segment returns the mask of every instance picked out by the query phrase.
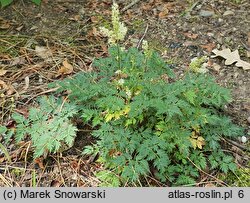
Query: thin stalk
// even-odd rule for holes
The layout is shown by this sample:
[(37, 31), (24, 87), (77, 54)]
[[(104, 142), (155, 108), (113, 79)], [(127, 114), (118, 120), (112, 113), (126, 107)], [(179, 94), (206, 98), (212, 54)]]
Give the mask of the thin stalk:
[(117, 42), (117, 50), (118, 62), (119, 70), (121, 70), (121, 55), (119, 45)]

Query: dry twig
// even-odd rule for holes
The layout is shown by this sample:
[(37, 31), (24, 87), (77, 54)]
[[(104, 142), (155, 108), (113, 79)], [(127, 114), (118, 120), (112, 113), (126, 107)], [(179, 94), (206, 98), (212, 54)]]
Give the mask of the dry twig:
[(148, 30), (148, 26), (149, 28), (148, 24), (147, 24), (144, 32), (142, 37), (140, 38), (139, 43), (138, 41), (136, 48), (137, 46), (137, 49), (140, 47), (143, 40), (144, 39), (146, 34)]
[(124, 12), (132, 7), (141, 0), (133, 0), (133, 1), (122, 9), (121, 12)]

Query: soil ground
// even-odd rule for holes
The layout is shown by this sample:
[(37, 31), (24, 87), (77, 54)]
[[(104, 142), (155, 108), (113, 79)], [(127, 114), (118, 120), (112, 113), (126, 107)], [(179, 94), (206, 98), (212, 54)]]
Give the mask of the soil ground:
[[(28, 1), (20, 0), (5, 8), (0, 10), (0, 68), (8, 71), (0, 73), (0, 98), (1, 108), (0, 124), (7, 126), (12, 125), (10, 115), (14, 110), (27, 115), (28, 108), (33, 105), (38, 96), (54, 92), (47, 87), (48, 83), (70, 77), (80, 71), (90, 71), (92, 62), (95, 57), (107, 56), (107, 40), (100, 33), (98, 29), (101, 25), (108, 26), (110, 22), (112, 0), (83, 0), (79, 1), (69, 0), (44, 0), (40, 6), (36, 6)], [(249, 62), (250, 52), (250, 2), (246, 0), (239, 1), (231, 0), (215, 0), (207, 1), (177, 0), (173, 1), (161, 0), (142, 0), (122, 13), (122, 19), (128, 27), (129, 33), (125, 42), (126, 46), (136, 46), (142, 38), (148, 41), (150, 46), (159, 51), (177, 74), (181, 75), (187, 68), (193, 58), (206, 55), (209, 59), (207, 63), (209, 72), (215, 76), (218, 83), (232, 90), (233, 101), (226, 108), (226, 114), (230, 115), (234, 122), (244, 127), (250, 131), (248, 119), (250, 115), (250, 71), (235, 66), (235, 64), (228, 66), (224, 65), (224, 58), (211, 58), (213, 48), (221, 49), (226, 48), (239, 51), (242, 60)], [(3, 154), (0, 154), (0, 186), (32, 186), (35, 176), (37, 186), (97, 186), (100, 181), (93, 176), (95, 171), (101, 170), (101, 166), (93, 161), (93, 157), (84, 157), (80, 155), (83, 147), (93, 141), (88, 133), (80, 133), (73, 148), (60, 154), (47, 157), (46, 160), (39, 159), (34, 162), (29, 154), (30, 142), (23, 142), (18, 149), (12, 143), (8, 148), (11, 158), (11, 163), (6, 161)], [(73, 66), (73, 70), (67, 71), (60, 69), (65, 58)], [(132, 0), (130, 1), (118, 1), (121, 9), (125, 8)], [(154, 185), (163, 185), (156, 180), (148, 179)], [(245, 155), (239, 159), (245, 159), (249, 156)]]

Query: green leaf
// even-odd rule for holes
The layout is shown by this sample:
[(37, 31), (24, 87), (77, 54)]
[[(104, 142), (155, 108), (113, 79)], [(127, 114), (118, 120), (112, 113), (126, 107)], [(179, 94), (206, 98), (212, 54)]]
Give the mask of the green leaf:
[(209, 157), (209, 161), (211, 165), (211, 168), (214, 169), (218, 167), (219, 165), (219, 164), (211, 154)]
[(0, 126), (0, 135), (6, 133), (7, 132), (7, 128), (4, 126)]
[(40, 5), (41, 4), (41, 0), (30, 0), (37, 5)]
[(223, 162), (226, 163), (231, 163), (233, 160), (234, 159), (230, 156), (224, 156), (223, 158)]
[(235, 163), (231, 162), (231, 164), (230, 162), (228, 166), (229, 170), (231, 170), (233, 172), (235, 172), (237, 169), (237, 165)]
[(18, 113), (14, 113), (13, 112), (12, 117), (17, 123), (23, 123), (28, 120), (25, 119), (25, 117)]
[(123, 178), (126, 180), (129, 180), (130, 182), (134, 182), (139, 179), (139, 174), (135, 173), (134, 167), (132, 163), (130, 161), (129, 165), (124, 166), (121, 176)]
[(2, 151), (10, 164), (11, 160), (11, 159), (7, 149), (4, 145), (0, 143), (0, 151)]
[(221, 163), (220, 165), (220, 169), (225, 173), (227, 173), (229, 168), (229, 165), (226, 163)]
[(1, 6), (3, 7), (7, 6), (13, 2), (13, 0), (0, 0)]
[(196, 166), (202, 169), (205, 169), (207, 165), (207, 163), (206, 159), (203, 154), (204, 153), (197, 152), (195, 149), (194, 152), (191, 154), (190, 159), (194, 162)]
[(194, 105), (194, 101), (197, 96), (197, 93), (192, 90), (188, 90), (188, 91), (184, 93), (185, 96), (190, 103)]
[(189, 176), (183, 175), (182, 175), (178, 176), (178, 177), (175, 184), (177, 186), (191, 185), (195, 184), (195, 180)]
[(139, 174), (140, 175), (146, 175), (149, 171), (149, 165), (147, 161), (145, 160), (141, 160), (135, 163), (135, 172)]
[(94, 153), (95, 151), (93, 146), (85, 146), (83, 151), (82, 154), (85, 155), (90, 155)]
[[(170, 163), (170, 161), (167, 155), (166, 156), (162, 155), (161, 156), (160, 155), (158, 159), (157, 157), (154, 161), (154, 166), (160, 171), (166, 171), (167, 168)], [(163, 152), (158, 152), (158, 155), (162, 153)]]
[(3, 137), (4, 137), (4, 141), (5, 145), (8, 145), (10, 142), (11, 138), (15, 133), (15, 129), (13, 128), (9, 129), (8, 129), (6, 133)]
[(48, 152), (55, 153), (63, 150), (68, 148), (72, 146), (76, 135), (77, 128), (73, 125), (69, 119), (77, 112), (74, 105), (70, 105), (66, 102), (61, 99), (57, 99), (51, 96), (49, 97), (44, 97), (38, 98), (39, 106), (31, 108), (28, 116), (30, 117), (26, 118), (20, 114), (16, 113), (13, 114), (13, 118), (17, 124), (16, 129), (15, 137), (17, 142), (23, 140), (26, 136), (31, 135), (32, 143), (35, 149), (34, 154), (34, 158), (38, 157)]
[(102, 170), (104, 171), (100, 171), (96, 173), (96, 176), (101, 182), (102, 183), (98, 186), (105, 187), (119, 187), (120, 185), (120, 180), (118, 176), (114, 173), (110, 171), (106, 170)]

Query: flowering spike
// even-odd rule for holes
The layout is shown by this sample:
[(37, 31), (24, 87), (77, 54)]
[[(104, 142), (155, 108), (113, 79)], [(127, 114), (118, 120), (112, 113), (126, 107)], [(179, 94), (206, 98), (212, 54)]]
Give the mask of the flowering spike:
[(127, 27), (125, 27), (124, 23), (120, 22), (120, 17), (119, 11), (118, 4), (114, 3), (112, 7), (112, 23), (113, 29), (111, 30), (108, 29), (103, 27), (100, 27), (100, 30), (103, 35), (108, 37), (108, 43), (112, 45), (115, 44), (116, 44), (120, 41), (124, 40), (125, 36), (127, 32)]

